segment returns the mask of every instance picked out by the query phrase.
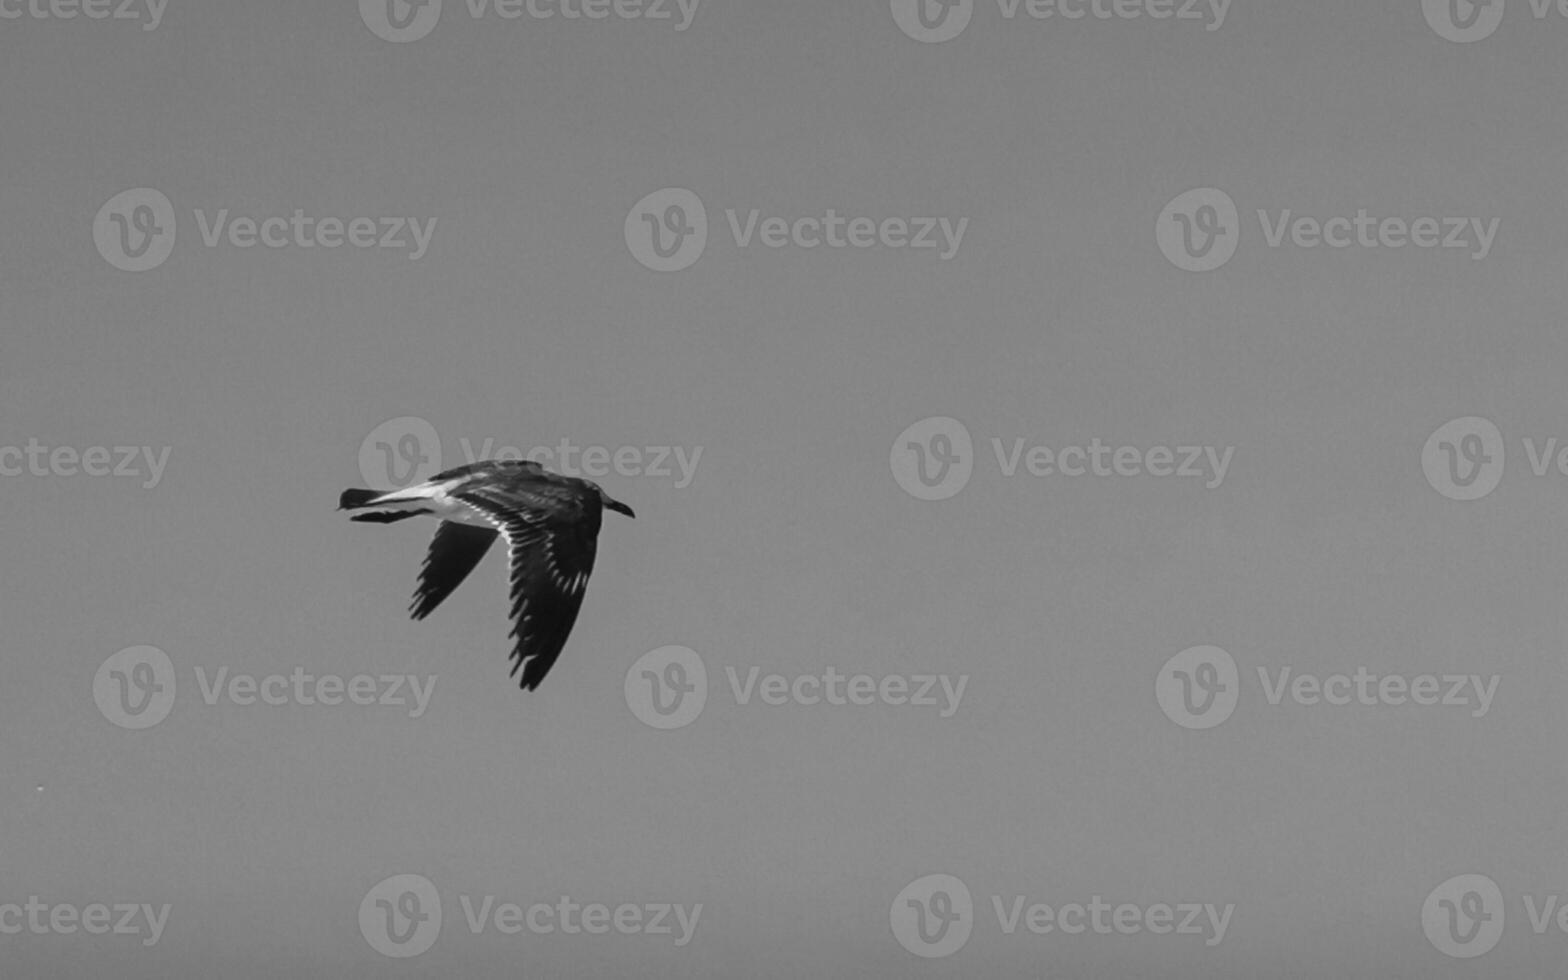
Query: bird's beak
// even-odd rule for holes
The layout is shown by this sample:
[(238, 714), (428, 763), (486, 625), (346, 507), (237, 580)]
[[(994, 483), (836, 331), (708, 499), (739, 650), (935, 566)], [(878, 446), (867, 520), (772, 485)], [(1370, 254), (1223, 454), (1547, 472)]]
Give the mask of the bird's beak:
[(603, 502), (605, 507), (633, 518), (636, 516), (632, 508), (625, 504), (605, 496)]

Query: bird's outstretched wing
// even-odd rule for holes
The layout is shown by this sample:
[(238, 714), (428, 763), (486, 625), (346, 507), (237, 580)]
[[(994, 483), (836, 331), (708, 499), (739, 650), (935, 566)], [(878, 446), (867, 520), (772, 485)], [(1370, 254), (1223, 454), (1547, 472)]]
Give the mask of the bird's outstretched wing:
[(595, 559), (600, 509), (585, 504), (579, 488), (563, 483), (532, 484), (520, 487), (482, 486), (460, 492), (456, 495), (493, 519), (510, 546), (513, 636), (516, 640), (511, 671), (524, 690), (534, 690), (553, 667), (561, 652), (578, 615)]
[(497, 530), (443, 520), (430, 544), (410, 608), (413, 619), (421, 620), (427, 616), (463, 581), (484, 556), (497, 536)]

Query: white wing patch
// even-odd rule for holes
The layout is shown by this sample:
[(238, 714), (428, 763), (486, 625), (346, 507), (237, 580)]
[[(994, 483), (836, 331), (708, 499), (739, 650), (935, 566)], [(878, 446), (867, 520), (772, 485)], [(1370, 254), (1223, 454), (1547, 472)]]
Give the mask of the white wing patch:
[(368, 505), (414, 501), (433, 500), (444, 495), (463, 480), (452, 480), (439, 482), (428, 482), (414, 485), (398, 490), (390, 491), (370, 501)]

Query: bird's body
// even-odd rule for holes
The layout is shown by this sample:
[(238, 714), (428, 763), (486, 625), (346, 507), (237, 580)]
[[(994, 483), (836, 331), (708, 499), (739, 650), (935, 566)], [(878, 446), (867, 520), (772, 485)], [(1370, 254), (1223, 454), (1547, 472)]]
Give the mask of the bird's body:
[(521, 671), (520, 686), (534, 690), (558, 658), (577, 616), (596, 553), (596, 542), (604, 508), (635, 517), (630, 507), (611, 498), (594, 482), (549, 472), (536, 462), (521, 460), (486, 460), (438, 473), (427, 482), (385, 493), (358, 489), (345, 490), (340, 498), (340, 509), (360, 511), (351, 520), (390, 523), (418, 516), (431, 516), (441, 521), (423, 566), (411, 609), (414, 619), (423, 619), (448, 596), (480, 561), (498, 535), (506, 539), (510, 556), (514, 629), (513, 675)]

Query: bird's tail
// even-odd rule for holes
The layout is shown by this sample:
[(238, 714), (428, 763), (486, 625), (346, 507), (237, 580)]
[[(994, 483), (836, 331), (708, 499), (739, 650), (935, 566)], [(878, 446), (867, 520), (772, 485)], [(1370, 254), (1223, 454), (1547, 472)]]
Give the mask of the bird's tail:
[(414, 510), (412, 511), (383, 511), (356, 514), (349, 519), (356, 522), (371, 522), (388, 524), (432, 512), (428, 510)]
[[(402, 506), (395, 505), (371, 512), (352, 515), (350, 519), (357, 522), (392, 523), (423, 514), (434, 513), (428, 508), (417, 506), (410, 507), (406, 502), (399, 502)], [(351, 488), (340, 494), (339, 510), (358, 510), (373, 506), (384, 494), (374, 490)]]
[(342, 492), (338, 510), (350, 510), (362, 508), (366, 506), (381, 494), (374, 490), (354, 488), (350, 488)]

